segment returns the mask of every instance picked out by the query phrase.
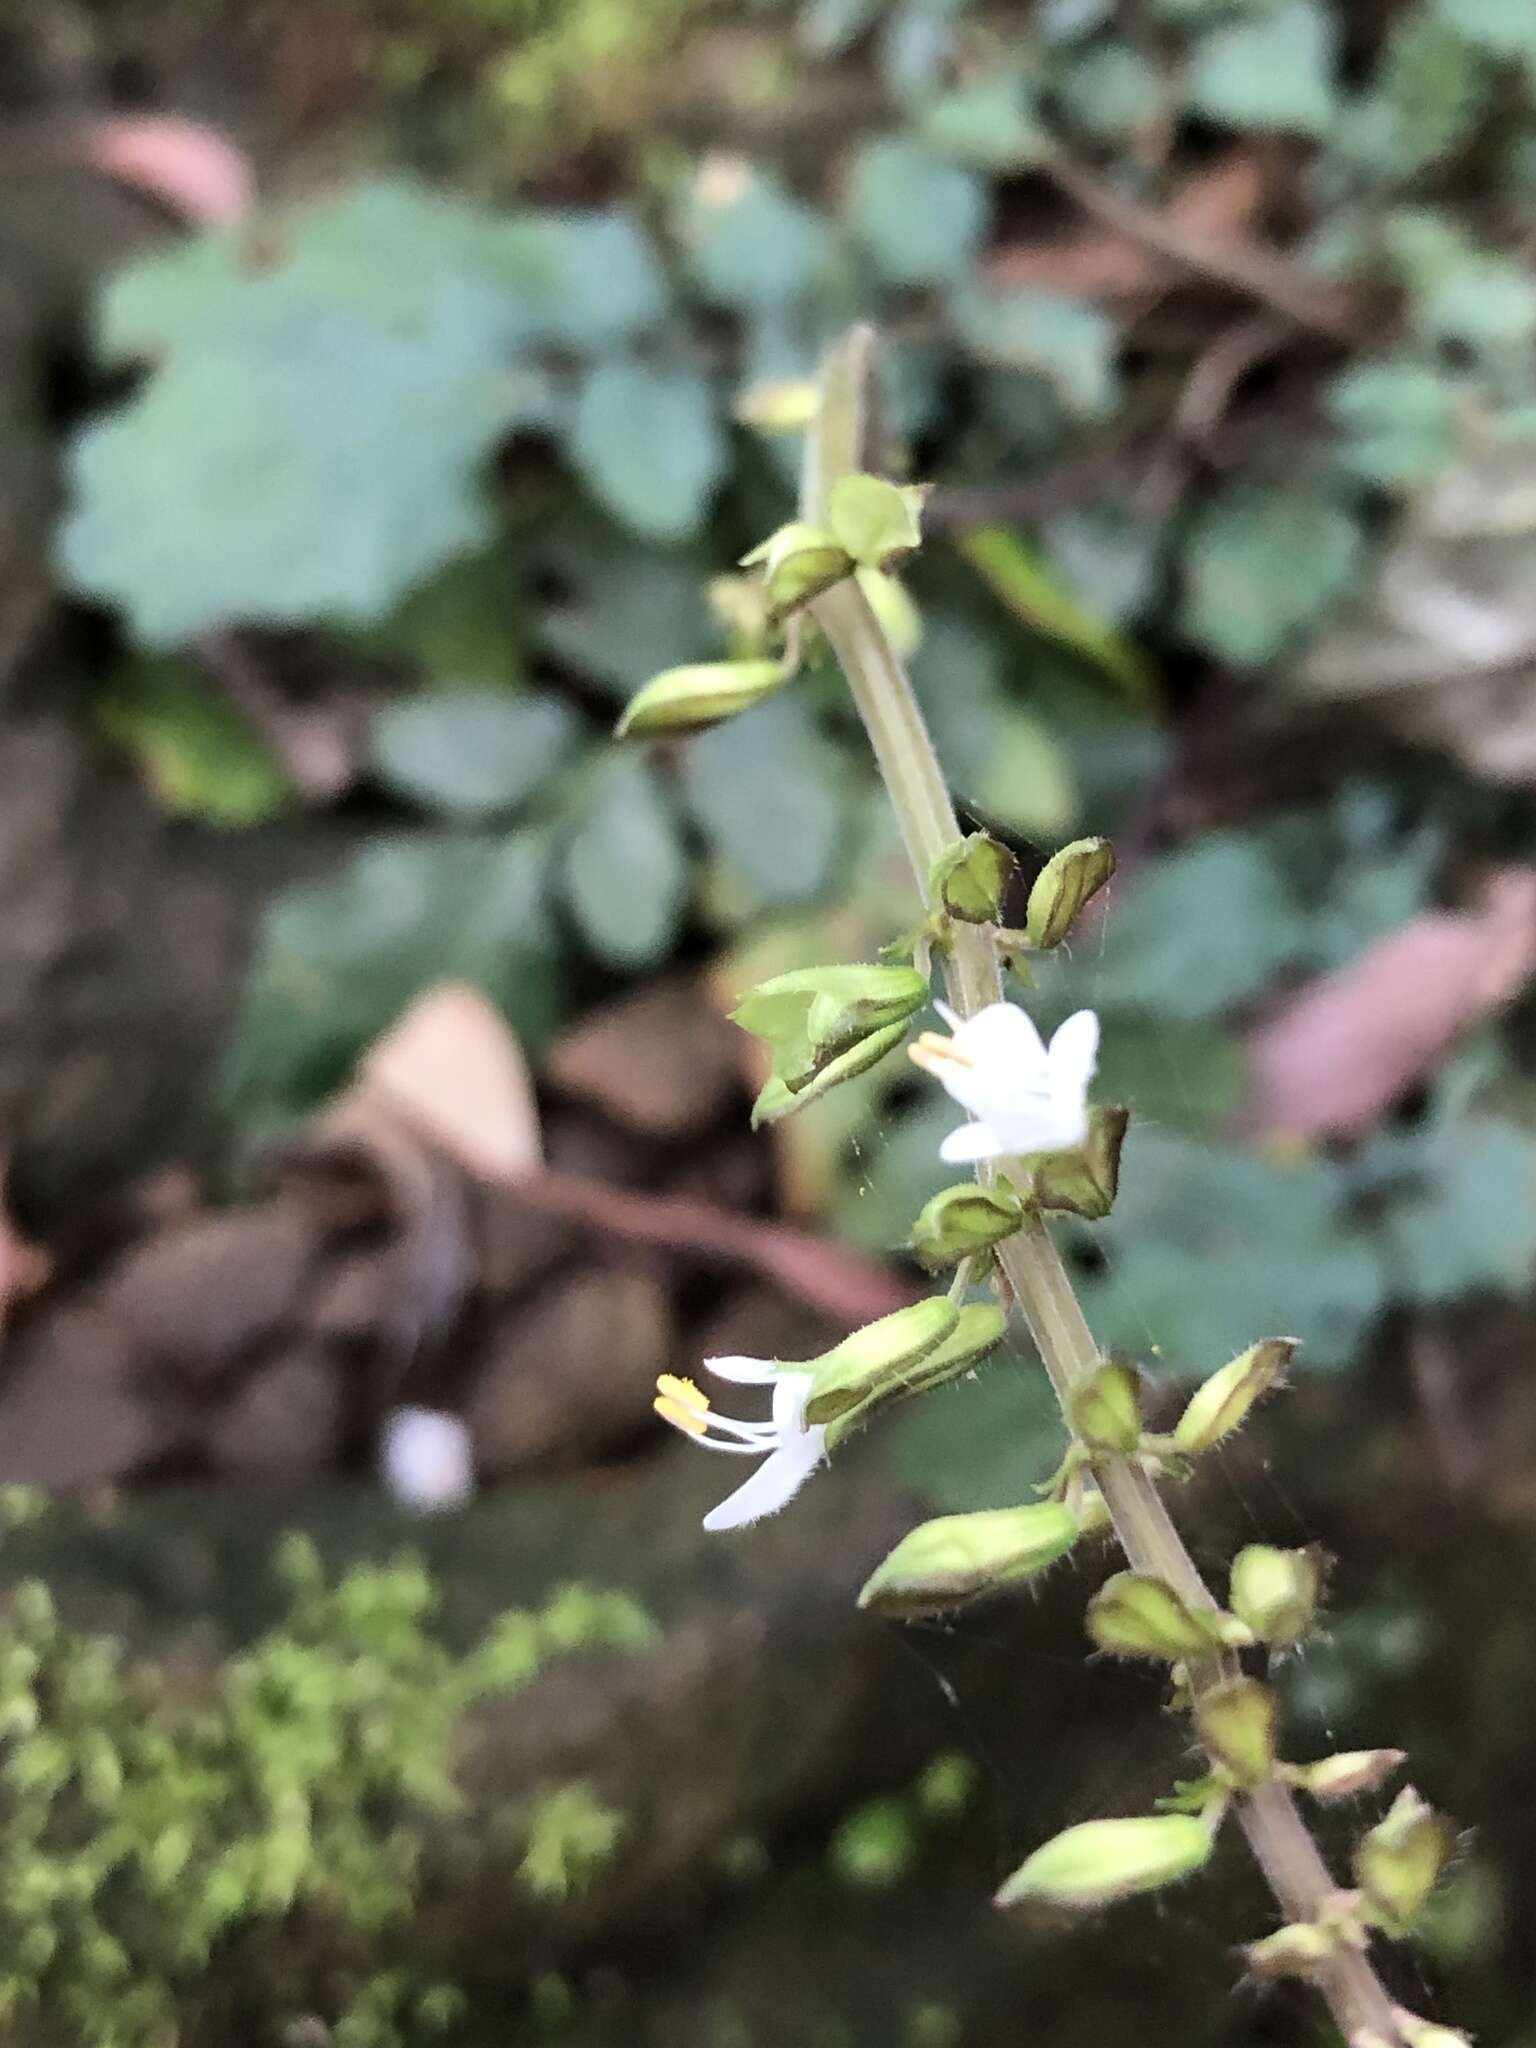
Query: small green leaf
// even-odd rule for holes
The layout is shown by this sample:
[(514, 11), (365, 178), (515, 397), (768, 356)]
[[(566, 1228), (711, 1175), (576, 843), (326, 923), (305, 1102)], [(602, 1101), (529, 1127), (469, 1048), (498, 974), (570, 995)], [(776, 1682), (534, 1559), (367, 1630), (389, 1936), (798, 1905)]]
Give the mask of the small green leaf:
[(952, 293), (948, 309), (967, 348), (984, 360), (1012, 368), (1036, 370), (1048, 380), (1069, 412), (1088, 418), (1100, 418), (1112, 409), (1117, 395), (1115, 368), (1119, 337), (1115, 323), (1091, 303), (1046, 289), (1021, 287), (1001, 292), (986, 291), (968, 278)]
[(579, 929), (595, 953), (617, 966), (636, 968), (653, 964), (670, 950), (687, 898), (688, 868), (673, 811), (648, 764), (631, 754), (608, 754), (595, 777), (577, 827), (564, 850), (561, 871), (566, 898)]
[(1456, 387), (1446, 375), (1428, 365), (1410, 360), (1359, 363), (1342, 374), (1329, 391), (1328, 408), (1341, 436), (1337, 452), (1340, 461), (1352, 474), (1379, 485), (1401, 487), (1427, 482), (1452, 463), (1459, 445)]
[(1429, 0), (1434, 17), (1456, 31), (1476, 47), (1497, 58), (1520, 60), (1536, 74), (1536, 12), (1506, 0)]
[(1094, 45), (1062, 70), (1055, 87), (1075, 127), (1097, 140), (1122, 141), (1147, 129), (1164, 116), (1171, 100), (1170, 83), (1149, 59), (1123, 41), (1109, 41)]
[(800, 699), (780, 696), (692, 740), (683, 761), (683, 779), (688, 805), (715, 852), (742, 876), (765, 904), (804, 901), (818, 894), (829, 879), (843, 829), (848, 776), (843, 756), (823, 738)]
[(919, 124), (920, 138), (939, 154), (982, 169), (1001, 170), (1022, 168), (1036, 159), (1045, 140), (1036, 118), (1031, 83), (1021, 70), (1001, 64), (990, 67), (977, 79), (930, 102), (924, 109)]
[(656, 673), (699, 661), (715, 634), (702, 592), (708, 569), (702, 557), (685, 550), (669, 550), (628, 540), (607, 523), (595, 523), (554, 537), (545, 547), (530, 550), (532, 565), (560, 584), (562, 594), (545, 608), (538, 620), (538, 638), (544, 650), (619, 701), (627, 699)]
[(1195, 643), (1236, 666), (1257, 667), (1274, 657), (1296, 633), (1316, 619), (1351, 582), (1362, 554), (1362, 536), (1358, 521), (1341, 504), (1301, 491), (1266, 491), (1240, 484), (1207, 506), (1191, 532), (1185, 551), (1184, 630)]
[(693, 273), (707, 298), (748, 313), (769, 312), (781, 315), (828, 268), (832, 255), (832, 238), (820, 216), (790, 194), (771, 172), (734, 158), (707, 159), (695, 180), (679, 227)]
[(1252, 17), (1214, 27), (1201, 36), (1192, 53), (1188, 86), (1189, 104), (1200, 113), (1237, 129), (1319, 131), (1326, 127), (1335, 110), (1336, 33), (1332, 17), (1316, 0), (1283, 0)]
[(1406, 178), (1453, 155), (1466, 142), (1482, 113), (1490, 71), (1480, 52), (1459, 32), (1427, 12), (1415, 10), (1403, 14), (1392, 27), (1372, 85), (1358, 113), (1358, 141), (1345, 131), (1345, 148), (1395, 178)]
[(169, 811), (221, 827), (246, 827), (265, 822), (287, 807), (292, 787), (267, 745), (210, 680), (173, 658), (127, 661), (116, 671), (95, 707), (100, 729), (134, 759), (159, 802)]
[(986, 227), (987, 201), (984, 185), (972, 172), (944, 161), (916, 142), (896, 135), (864, 143), (856, 156), (848, 179), (849, 222), (884, 276), (893, 283), (911, 285), (942, 283), (960, 277), (970, 266)]
[(1025, 837), (1052, 838), (1069, 829), (1077, 813), (1077, 792), (1070, 759), (1057, 737), (1029, 712), (1010, 706), (1000, 713), (986, 760), (959, 792), (981, 821)]
[(525, 799), (567, 757), (577, 738), (577, 720), (567, 703), (550, 693), (522, 696), (471, 688), (424, 692), (385, 711), (374, 722), (370, 737), (370, 762), (375, 773), (395, 792), (451, 816), (479, 818), (510, 810)]
[(570, 443), (573, 460), (598, 501), (633, 531), (646, 538), (665, 541), (687, 538), (700, 528), (726, 460), (714, 391), (701, 375), (685, 368), (659, 369), (629, 360), (603, 363), (588, 378), (578, 398)]

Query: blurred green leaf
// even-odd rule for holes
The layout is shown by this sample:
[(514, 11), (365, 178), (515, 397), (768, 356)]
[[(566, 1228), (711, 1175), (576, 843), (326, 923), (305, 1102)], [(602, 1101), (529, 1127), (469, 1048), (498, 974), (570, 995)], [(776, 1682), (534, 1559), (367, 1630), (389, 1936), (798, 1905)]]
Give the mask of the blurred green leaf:
[(1061, 69), (1054, 79), (1055, 88), (1074, 126), (1098, 140), (1116, 140), (1134, 136), (1164, 117), (1172, 97), (1171, 84), (1142, 52), (1121, 41), (1105, 41), (1088, 48)]
[(1003, 527), (976, 528), (958, 537), (955, 548), (1020, 622), (1071, 650), (1116, 685), (1134, 703), (1144, 705), (1154, 693), (1151, 669), (1139, 649), (1112, 626), (1099, 618), (1065, 586), (1044, 556), (1018, 533)]
[(266, 744), (211, 680), (175, 658), (127, 660), (117, 668), (95, 706), (99, 728), (135, 760), (159, 803), (169, 811), (221, 827), (247, 827), (267, 821), (287, 807), (292, 786)]
[(885, 1429), (884, 1442), (898, 1478), (944, 1512), (969, 1512), (1018, 1506), (1058, 1462), (1065, 1442), (1059, 1408), (1043, 1369), (1032, 1356), (1021, 1359), (1004, 1351), (974, 1376), (947, 1384), (900, 1408)]
[(958, 796), (980, 821), (1028, 839), (1052, 839), (1064, 836), (1078, 817), (1078, 797), (1072, 760), (1055, 734), (1032, 714), (1014, 705), (1003, 708), (993, 727), (988, 748), (976, 771), (959, 787)]
[(538, 618), (537, 636), (543, 649), (621, 703), (660, 671), (705, 658), (721, 637), (704, 600), (707, 567), (702, 555), (629, 541), (609, 528), (581, 527), (530, 540), (530, 563), (560, 586)]
[(1343, 132), (1346, 151), (1392, 177), (1405, 178), (1454, 154), (1466, 142), (1482, 111), (1489, 79), (1488, 68), (1478, 50), (1460, 33), (1430, 13), (1414, 10), (1404, 13), (1393, 25), (1370, 89)]
[(444, 980), (468, 980), (496, 1000), (532, 1056), (558, 1021), (561, 998), (557, 939), (543, 898), (548, 847), (539, 835), (520, 833), (505, 837), (401, 836), (374, 840), (335, 879), (292, 890), (277, 900), (263, 922), (237, 1034), (224, 1074), (225, 1093), (248, 1114), (290, 1113), (309, 1106), (339, 1085), (358, 1056), (422, 990)]
[(1115, 885), (1102, 943), (1091, 970), (1092, 999), (1101, 1007), (1137, 1007), (1191, 1021), (1213, 1019), (1264, 988), (1282, 966), (1305, 948), (1307, 927), (1273, 859), (1249, 834), (1213, 831), (1142, 871), (1129, 885)]
[(666, 541), (687, 538), (700, 527), (727, 457), (714, 394), (707, 380), (687, 368), (655, 369), (637, 361), (615, 361), (598, 366), (584, 385), (577, 402), (571, 440), (572, 458), (598, 502), (630, 529), (645, 538)]
[(1466, 37), (1468, 41), (1494, 57), (1519, 59), (1536, 72), (1536, 12), (1523, 6), (1509, 4), (1509, 0), (1429, 0), (1433, 16)]
[(577, 719), (565, 701), (549, 693), (521, 697), (477, 688), (430, 690), (389, 708), (374, 719), (370, 735), (370, 762), (374, 772), (396, 793), (453, 817), (479, 818), (510, 810), (530, 795), (574, 747), (578, 732)]
[[(1093, 1093), (1099, 1101), (1131, 1105), (1139, 1122), (1196, 1133), (1218, 1133), (1241, 1105), (1248, 1089), (1248, 1069), (1240, 1041), (1230, 1032), (1204, 1021), (1179, 1019), (1163, 1013), (1117, 1007), (1105, 1012), (1101, 1056)], [(1095, 1000), (1092, 965), (1085, 965), (1080, 984), (1086, 986), (1085, 1002)]]
[(819, 731), (799, 697), (781, 696), (690, 741), (683, 757), (683, 780), (688, 804), (714, 852), (742, 875), (764, 905), (788, 904), (813, 898), (828, 884), (842, 838), (851, 789), (845, 757)]
[(1446, 1303), (1481, 1289), (1520, 1295), (1529, 1285), (1536, 1252), (1536, 1147), (1529, 1132), (1508, 1121), (1477, 1114), (1437, 1119), (1413, 1153), (1418, 1189), (1388, 1210), (1385, 1229), (1392, 1281), (1409, 1300), (1426, 1304)]
[(403, 603), (375, 626), (359, 630), (355, 637), (369, 652), (413, 664), (424, 682), (463, 688), (504, 689), (522, 682), (523, 665), (520, 611), (509, 549), (499, 533), (492, 548), (458, 558), (407, 597)]
[(1338, 502), (1299, 490), (1269, 491), (1238, 484), (1207, 504), (1186, 542), (1182, 626), (1188, 637), (1218, 657), (1242, 667), (1259, 666), (1279, 652), (1293, 635), (1317, 618), (1351, 582), (1361, 557), (1362, 536), (1358, 521)]
[(1119, 1195), (1112, 1216), (1098, 1227), (1095, 1242), (1110, 1252), (1109, 1271), (1085, 1282), (1085, 1306), (1101, 1343), (1146, 1357), (1151, 1350), (1179, 1374), (1207, 1373), (1268, 1331), (1301, 1338), (1297, 1369), (1338, 1367), (1348, 1362), (1386, 1298), (1386, 1275), (1371, 1239), (1348, 1222), (1346, 1178), (1333, 1163), (1311, 1157), (1285, 1163), (1147, 1127), (1134, 1115), (1123, 1153)]
[(648, 762), (632, 754), (613, 752), (603, 758), (585, 794), (578, 821), (564, 849), (561, 870), (565, 896), (575, 922), (594, 953), (615, 965), (631, 969), (655, 964), (671, 947), (686, 903), (690, 876), (673, 809)]
[(878, 1119), (873, 1141), (855, 1143), (832, 1216), (837, 1234), (862, 1250), (881, 1256), (907, 1247), (913, 1221), (926, 1202), (956, 1178), (954, 1170), (939, 1159), (939, 1145), (944, 1136), (965, 1121), (963, 1110), (936, 1091), (926, 1091), (918, 1104), (903, 1117)]
[(919, 132), (923, 141), (939, 154), (979, 168), (1003, 170), (1028, 165), (1045, 141), (1035, 118), (1033, 88), (1022, 69), (1000, 65), (929, 103), (920, 117)]
[(1001, 292), (988, 291), (969, 279), (961, 283), (950, 297), (950, 313), (963, 340), (977, 355), (992, 362), (1036, 370), (1049, 381), (1070, 413), (1097, 419), (1112, 408), (1116, 395), (1115, 362), (1119, 337), (1114, 321), (1088, 302), (1043, 289), (1021, 287)]
[(1380, 486), (1405, 486), (1426, 482), (1452, 462), (1458, 450), (1456, 387), (1445, 374), (1425, 364), (1406, 360), (1361, 363), (1344, 372), (1329, 390), (1329, 411), (1340, 431), (1339, 460), (1352, 473)]
[(306, 318), (278, 337), (252, 333), (173, 354), (136, 397), (79, 436), (69, 454), (73, 508), (58, 542), (62, 569), (77, 590), (121, 606), (136, 637), (150, 647), (170, 646), (228, 622), (295, 624), (337, 619), (373, 622), (447, 561), (484, 543), (490, 527), (477, 473), (490, 450), (514, 425), (541, 413), (544, 392), (537, 377), (498, 366), (478, 334), (456, 327), (445, 310), (442, 324), (406, 334), (367, 327), (336, 314)]
[(1390, 215), (1385, 224), (1385, 250), (1408, 291), (1413, 325), (1428, 341), (1457, 341), (1477, 350), (1511, 351), (1527, 347), (1536, 331), (1536, 287), (1521, 261), (1484, 250), (1449, 216), (1426, 208), (1402, 208)]
[(707, 161), (694, 182), (678, 228), (694, 275), (708, 298), (746, 312), (781, 312), (810, 286), (832, 259), (832, 238), (823, 218), (788, 192), (772, 172), (735, 159)]
[(893, 283), (911, 285), (943, 283), (958, 278), (968, 271), (986, 227), (988, 205), (985, 185), (970, 170), (946, 162), (918, 143), (898, 135), (882, 137), (860, 146), (850, 170), (847, 195), (850, 224), (883, 275)]
[(1201, 114), (1235, 128), (1313, 132), (1323, 129), (1334, 113), (1335, 29), (1333, 15), (1316, 0), (1281, 0), (1250, 18), (1223, 23), (1208, 30), (1193, 48), (1188, 79), (1188, 103)]

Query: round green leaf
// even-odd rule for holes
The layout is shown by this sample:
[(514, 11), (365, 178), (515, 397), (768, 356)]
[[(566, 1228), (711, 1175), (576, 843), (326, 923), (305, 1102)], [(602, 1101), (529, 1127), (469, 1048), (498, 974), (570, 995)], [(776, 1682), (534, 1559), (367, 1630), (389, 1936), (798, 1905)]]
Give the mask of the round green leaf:
[(526, 798), (568, 753), (576, 737), (577, 721), (569, 706), (550, 693), (526, 697), (471, 688), (427, 691), (385, 711), (374, 722), (370, 737), (370, 761), (375, 773), (395, 792), (451, 816), (482, 817), (512, 808)]
[(648, 764), (632, 755), (614, 753), (607, 756), (592, 785), (581, 820), (565, 848), (560, 872), (564, 893), (574, 919), (593, 952), (619, 967), (647, 967), (664, 956), (672, 944), (687, 898), (688, 868), (673, 809)]
[(973, 172), (945, 161), (917, 142), (891, 135), (865, 144), (854, 159), (848, 186), (849, 221), (884, 276), (894, 283), (913, 285), (943, 283), (967, 273), (986, 228), (988, 205), (985, 186)]
[(724, 467), (725, 451), (714, 394), (703, 376), (684, 368), (656, 369), (632, 360), (602, 364), (587, 380), (577, 402), (570, 446), (574, 462), (596, 499), (634, 532), (659, 540), (678, 540), (693, 534), (703, 521), (711, 493)]

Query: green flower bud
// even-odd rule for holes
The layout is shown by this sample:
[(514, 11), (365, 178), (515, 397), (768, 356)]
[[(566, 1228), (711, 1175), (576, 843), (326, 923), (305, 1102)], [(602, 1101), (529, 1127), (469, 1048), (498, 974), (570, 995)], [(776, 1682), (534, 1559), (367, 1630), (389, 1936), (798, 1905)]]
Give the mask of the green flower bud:
[(1257, 1977), (1268, 1979), (1292, 1976), (1307, 1977), (1339, 1951), (1340, 1937), (1336, 1931), (1311, 1923), (1296, 1923), (1282, 1927), (1269, 1936), (1246, 1946), (1245, 1955), (1250, 1971)]
[(1094, 1910), (1136, 1894), (1159, 1889), (1194, 1875), (1208, 1862), (1215, 1840), (1213, 1828), (1203, 1819), (1185, 1813), (1091, 1821), (1070, 1828), (1038, 1848), (1001, 1888), (995, 1902), (1005, 1907), (1032, 1902), (1076, 1910)]
[(737, 398), (732, 409), (734, 418), (742, 424), (767, 434), (776, 435), (803, 432), (815, 419), (819, 406), (819, 391), (814, 379), (765, 379), (746, 388)]
[(773, 1052), (773, 1072), (795, 1093), (828, 1064), (869, 1035), (893, 1025), (902, 1026), (928, 999), (928, 983), (913, 967), (900, 965), (856, 964), (793, 970), (762, 983), (748, 993), (730, 1014), (739, 1026), (766, 1041)]
[(1030, 942), (1040, 950), (1055, 947), (1067, 936), (1084, 907), (1115, 873), (1116, 859), (1112, 845), (1104, 838), (1087, 838), (1070, 843), (1051, 857), (1033, 884), (1027, 903), (1025, 929)]
[(1337, 1753), (1305, 1765), (1287, 1765), (1282, 1773), (1289, 1782), (1325, 1805), (1378, 1791), (1406, 1760), (1406, 1753), (1398, 1749), (1382, 1749)]
[(919, 1526), (898, 1544), (861, 1589), (858, 1606), (895, 1618), (915, 1618), (946, 1611), (1001, 1587), (1037, 1575), (1064, 1556), (1078, 1539), (1078, 1523), (1070, 1511), (1059, 1503), (1049, 1502), (1008, 1509), (942, 1517)]
[(1239, 1428), (1254, 1405), (1283, 1380), (1290, 1359), (1300, 1340), (1292, 1338), (1262, 1339), (1202, 1383), (1190, 1401), (1173, 1432), (1173, 1443), (1178, 1450), (1191, 1457), (1206, 1451)]
[(919, 547), (921, 539), (919, 517), (928, 489), (923, 486), (899, 486), (884, 478), (861, 473), (844, 475), (832, 487), (828, 502), (828, 523), (833, 540), (861, 567), (884, 569), (892, 559)]
[(792, 670), (784, 663), (769, 658), (687, 665), (660, 672), (629, 701), (615, 729), (617, 738), (640, 738), (701, 729), (750, 708), (774, 694), (791, 679)]
[(930, 1272), (956, 1265), (963, 1258), (986, 1251), (1021, 1228), (1025, 1213), (1023, 1201), (1005, 1180), (986, 1185), (969, 1182), (943, 1189), (926, 1203), (913, 1225), (910, 1242), (917, 1260)]
[(1251, 1544), (1238, 1554), (1230, 1570), (1229, 1597), (1231, 1609), (1257, 1636), (1273, 1648), (1289, 1647), (1302, 1639), (1311, 1628), (1326, 1572), (1327, 1556), (1318, 1546), (1289, 1550)]
[(764, 591), (770, 617), (777, 620), (804, 605), (853, 572), (853, 557), (829, 534), (799, 521), (780, 527), (770, 538), (741, 558), (742, 566), (762, 566)]
[(995, 1304), (976, 1302), (961, 1306), (954, 1330), (942, 1343), (893, 1376), (854, 1407), (843, 1412), (828, 1425), (827, 1449), (833, 1451), (887, 1402), (923, 1393), (971, 1370), (1001, 1342), (1006, 1330), (1006, 1316)]
[(855, 579), (883, 631), (900, 658), (905, 662), (915, 655), (922, 644), (924, 623), (917, 606), (903, 582), (895, 575), (876, 569), (861, 568), (855, 571)]
[(1083, 1145), (1071, 1151), (1031, 1155), (1027, 1161), (1029, 1197), (1038, 1208), (1075, 1214), (1089, 1220), (1101, 1220), (1110, 1213), (1118, 1192), (1121, 1153), (1129, 1116), (1122, 1106), (1096, 1105), (1089, 1109), (1089, 1135)]
[(1273, 1776), (1279, 1709), (1273, 1694), (1256, 1680), (1243, 1677), (1201, 1691), (1195, 1705), (1195, 1718), (1201, 1741), (1213, 1763), (1221, 1768), (1236, 1786), (1247, 1789), (1262, 1783)]
[(809, 1424), (824, 1423), (855, 1408), (928, 1355), (956, 1330), (960, 1310), (943, 1295), (916, 1302), (857, 1330), (803, 1368), (814, 1374), (804, 1411)]
[(871, 1034), (824, 1067), (803, 1087), (792, 1090), (780, 1076), (771, 1076), (754, 1102), (751, 1114), (752, 1129), (776, 1122), (818, 1100), (838, 1085), (867, 1071), (902, 1043), (907, 1035), (904, 1021)]
[(1361, 1839), (1354, 1856), (1355, 1877), (1367, 1898), (1371, 1917), (1391, 1935), (1405, 1935), (1429, 1898), (1444, 1867), (1455, 1849), (1455, 1832), (1449, 1820), (1433, 1811), (1411, 1786), (1400, 1792), (1385, 1818)]
[(950, 846), (932, 864), (930, 875), (930, 896), (951, 916), (967, 923), (997, 923), (1001, 916), (1003, 900), (1018, 863), (1010, 850), (985, 832), (975, 832)]
[(1089, 1604), (1085, 1618), (1086, 1629), (1098, 1648), (1115, 1655), (1148, 1657), (1173, 1662), (1210, 1658), (1223, 1646), (1220, 1615), (1191, 1609), (1165, 1580), (1149, 1575), (1125, 1571), (1108, 1579)]
[(1134, 1365), (1124, 1360), (1109, 1360), (1099, 1366), (1087, 1381), (1073, 1392), (1068, 1403), (1068, 1421), (1078, 1439), (1092, 1452), (1126, 1456), (1135, 1451), (1141, 1439), (1140, 1374)]

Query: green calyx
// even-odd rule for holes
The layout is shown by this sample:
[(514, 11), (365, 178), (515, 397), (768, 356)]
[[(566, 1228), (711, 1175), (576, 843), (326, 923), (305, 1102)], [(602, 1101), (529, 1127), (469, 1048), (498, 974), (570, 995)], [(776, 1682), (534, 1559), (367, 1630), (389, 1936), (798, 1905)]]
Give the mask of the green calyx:
[(892, 1373), (853, 1406), (846, 1408), (829, 1422), (826, 1445), (831, 1453), (887, 1403), (929, 1391), (972, 1370), (1001, 1342), (1006, 1330), (1006, 1316), (995, 1304), (978, 1302), (962, 1305), (951, 1333), (938, 1345)]
[(998, 924), (1009, 884), (1017, 868), (1016, 858), (1008, 848), (984, 832), (976, 832), (950, 846), (932, 865), (930, 873), (930, 897), (944, 913), (965, 923)]
[(1148, 1574), (1122, 1572), (1108, 1579), (1090, 1602), (1085, 1617), (1086, 1630), (1098, 1648), (1113, 1655), (1150, 1658), (1174, 1663), (1211, 1658), (1226, 1646), (1220, 1613), (1191, 1607), (1164, 1580)]
[(922, 1524), (899, 1543), (865, 1584), (859, 1595), (859, 1606), (895, 1618), (916, 1618), (940, 1613), (1044, 1571), (1071, 1550), (1079, 1535), (1077, 1520), (1061, 1503), (1042, 1503), (1015, 1508), (949, 1516)]
[(1208, 1862), (1216, 1839), (1212, 1820), (1188, 1814), (1171, 1814), (1091, 1821), (1069, 1828), (1037, 1849), (997, 1892), (996, 1903), (1004, 1907), (1031, 1904), (1081, 1911), (1096, 1910), (1124, 1898), (1165, 1887), (1196, 1874)]
[(1188, 1457), (1208, 1450), (1239, 1428), (1257, 1402), (1281, 1382), (1299, 1341), (1293, 1338), (1273, 1338), (1259, 1341), (1201, 1384), (1188, 1404), (1172, 1434), (1173, 1448)]
[(1068, 1405), (1068, 1419), (1076, 1437), (1091, 1454), (1129, 1456), (1141, 1442), (1140, 1374), (1134, 1365), (1125, 1360), (1108, 1360), (1072, 1393)]
[(806, 1420), (813, 1424), (830, 1422), (879, 1394), (885, 1385), (896, 1382), (955, 1332), (960, 1310), (944, 1296), (937, 1296), (914, 1303), (857, 1330), (804, 1368), (814, 1375), (805, 1406)]
[(1105, 838), (1085, 838), (1063, 847), (1048, 861), (1030, 889), (1024, 930), (1031, 944), (1043, 950), (1057, 946), (1067, 937), (1085, 906), (1115, 873), (1116, 859), (1112, 845)]
[(1304, 1638), (1311, 1629), (1326, 1576), (1329, 1559), (1320, 1548), (1282, 1549), (1254, 1544), (1241, 1551), (1232, 1563), (1228, 1599), (1232, 1610), (1256, 1637), (1276, 1649), (1290, 1647)]
[(860, 568), (880, 570), (921, 545), (920, 513), (927, 494), (927, 486), (899, 486), (879, 476), (853, 472), (838, 479), (831, 487), (827, 508), (827, 521), (831, 537)]
[(765, 601), (770, 619), (781, 620), (853, 573), (856, 564), (853, 556), (829, 532), (802, 522), (790, 522), (741, 558), (741, 566), (761, 568)]
[(915, 1257), (927, 1271), (938, 1271), (985, 1252), (1021, 1228), (1026, 1212), (1024, 1202), (1006, 1180), (998, 1180), (986, 1186), (972, 1181), (946, 1188), (928, 1200), (913, 1225), (910, 1242)]
[(794, 669), (786, 662), (764, 658), (686, 665), (667, 670), (654, 677), (629, 701), (614, 730), (617, 738), (647, 738), (703, 729), (767, 700), (790, 680)]
[(1238, 1789), (1252, 1789), (1275, 1774), (1278, 1703), (1268, 1688), (1251, 1678), (1239, 1677), (1202, 1691), (1195, 1705), (1195, 1719), (1201, 1741), (1214, 1766)]
[(754, 1124), (773, 1120), (798, 1105), (796, 1098), (814, 1099), (838, 1081), (865, 1070), (901, 1041), (907, 1021), (929, 999), (926, 979), (909, 965), (860, 964), (795, 970), (773, 978), (749, 992), (731, 1013), (733, 1021), (770, 1045), (773, 1075), (754, 1109)]
[(1121, 1154), (1129, 1119), (1128, 1110), (1116, 1105), (1094, 1105), (1089, 1112), (1089, 1134), (1082, 1146), (1070, 1151), (1030, 1155), (1025, 1161), (1027, 1198), (1037, 1209), (1074, 1214), (1095, 1222), (1109, 1215), (1118, 1193)]
[(1429, 1807), (1411, 1786), (1400, 1792), (1384, 1819), (1360, 1840), (1354, 1858), (1355, 1877), (1366, 1897), (1368, 1915), (1390, 1935), (1405, 1935), (1427, 1902), (1455, 1846), (1455, 1831), (1449, 1820)]

